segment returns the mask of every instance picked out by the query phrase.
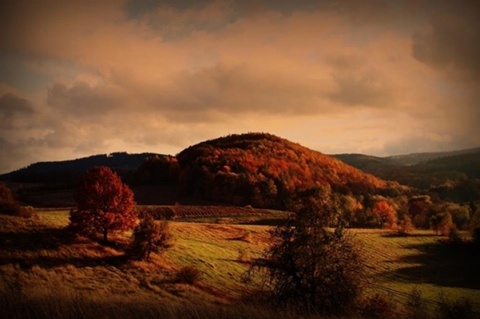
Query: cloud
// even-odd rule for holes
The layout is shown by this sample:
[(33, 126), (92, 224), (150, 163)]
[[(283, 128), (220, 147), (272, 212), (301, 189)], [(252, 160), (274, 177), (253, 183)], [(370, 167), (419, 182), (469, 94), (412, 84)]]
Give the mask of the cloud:
[(20, 114), (24, 114), (31, 115), (33, 112), (31, 105), (26, 99), (19, 97), (13, 94), (8, 93), (0, 96), (0, 113), (2, 117), (7, 119), (11, 119), (15, 117)]
[(478, 145), (480, 133), (476, 121), (479, 117), (478, 56), (478, 25), (473, 8), (475, 2), (463, 1), (452, 4), (448, 1), (393, 1), (371, 0), (352, 3), (347, 1), (154, 1), (39, 1), (19, 0), (2, 3), (0, 14), (0, 102), (7, 106), (0, 109), (2, 151), (15, 155), (2, 164), (12, 169), (29, 161), (61, 159), (115, 151), (175, 153), (193, 143), (233, 132), (266, 131), (277, 134), (325, 152), (371, 152), (382, 155), (425, 145), (436, 148)]
[(25, 99), (10, 93), (0, 96), (0, 124), (1, 130), (10, 129), (14, 128), (17, 129), (21, 129), (25, 124), (23, 123), (26, 118), (34, 116), (35, 113), (29, 101)]
[(413, 56), (420, 61), (440, 70), (445, 71), (450, 70), (461, 73), (461, 76), (480, 80), (480, 45), (480, 3), (477, 1), (461, 1), (455, 3), (454, 6), (444, 4), (443, 8), (445, 9), (432, 16), (429, 22), (429, 28), (424, 31), (416, 33), (413, 38)]
[(334, 74), (333, 78), (338, 87), (337, 91), (329, 95), (333, 100), (342, 104), (355, 106), (356, 105), (383, 107), (388, 107), (392, 100), (390, 92), (392, 90), (385, 81), (374, 72), (369, 72), (358, 75), (354, 75), (350, 72), (344, 73)]
[(118, 113), (117, 106), (121, 104), (121, 93), (105, 87), (93, 87), (83, 82), (79, 82), (70, 87), (60, 83), (56, 83), (47, 90), (47, 104), (55, 109), (56, 112), (62, 113), (66, 113), (70, 116), (79, 116), (87, 118), (111, 115), (114, 110)]
[(247, 65), (228, 65), (220, 63), (209, 67), (203, 68), (195, 72), (179, 74), (174, 83), (169, 89), (167, 94), (162, 96), (159, 104), (167, 105), (170, 119), (179, 121), (190, 115), (200, 121), (211, 112), (233, 116), (244, 114), (273, 115), (295, 114), (297, 115), (318, 113), (322, 107), (312, 102), (321, 96), (322, 90), (317, 84), (297, 74), (290, 74), (281, 70), (260, 70), (254, 69)]

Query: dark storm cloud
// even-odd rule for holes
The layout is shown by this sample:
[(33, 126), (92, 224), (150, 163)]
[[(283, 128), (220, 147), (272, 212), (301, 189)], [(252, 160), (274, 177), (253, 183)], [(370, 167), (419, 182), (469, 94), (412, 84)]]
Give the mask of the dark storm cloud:
[(26, 117), (34, 116), (34, 111), (30, 102), (27, 100), (10, 93), (6, 93), (0, 97), (0, 127), (4, 129), (15, 125), (15, 122)]
[(391, 90), (382, 78), (381, 78), (373, 72), (356, 75), (349, 73), (342, 73), (334, 74), (333, 78), (338, 87), (337, 91), (331, 94), (330, 95), (331, 99), (342, 104), (356, 106), (361, 105), (365, 106), (388, 107), (388, 102), (392, 100), (392, 97), (390, 93)]
[[(317, 0), (299, 0), (295, 1), (287, 0), (236, 0), (232, 1), (226, 1), (233, 11), (244, 14), (251, 12), (251, 8), (276, 10), (285, 14), (290, 14), (296, 11), (306, 11), (334, 5), (335, 1), (331, 0), (325, 0), (321, 1)], [(142, 16), (160, 8), (172, 8), (178, 10), (182, 10), (201, 9), (216, 1), (212, 0), (179, 0), (175, 1), (169, 0), (128, 0), (125, 5), (126, 17), (136, 19), (141, 18)]]
[(190, 0), (128, 0), (125, 5), (125, 9), (127, 17), (135, 19), (140, 18), (144, 15), (149, 13), (162, 7), (168, 7), (173, 8), (179, 10), (184, 10), (193, 8), (198, 9), (203, 7), (207, 5), (213, 1), (211, 0), (198, 0), (194, 1)]
[(456, 1), (449, 4), (443, 4), (430, 19), (429, 30), (417, 33), (413, 38), (413, 56), (420, 61), (440, 70), (447, 70), (452, 69), (480, 81), (480, 1)]
[(309, 1), (270, 0), (194, 1), (117, 0), (99, 1), (18, 0), (1, 2), (0, 14), (0, 96), (7, 107), (0, 111), (1, 123), (0, 147), (15, 158), (1, 157), (2, 163), (13, 169), (36, 159), (49, 160), (122, 150), (173, 153), (194, 142), (233, 132), (268, 131), (325, 151), (318, 141), (328, 144), (333, 154), (340, 144), (344, 151), (385, 152), (403, 151), (428, 145), (438, 149), (455, 145), (473, 147), (479, 144), (479, 102), (478, 67), (478, 1), (415, 0)]
[(55, 108), (55, 111), (67, 113), (74, 116), (92, 117), (96, 117), (100, 115), (104, 115), (115, 109), (120, 103), (120, 97), (116, 95), (116, 92), (100, 87), (92, 87), (85, 83), (76, 83), (70, 87), (60, 83), (56, 83), (47, 90), (47, 104)]

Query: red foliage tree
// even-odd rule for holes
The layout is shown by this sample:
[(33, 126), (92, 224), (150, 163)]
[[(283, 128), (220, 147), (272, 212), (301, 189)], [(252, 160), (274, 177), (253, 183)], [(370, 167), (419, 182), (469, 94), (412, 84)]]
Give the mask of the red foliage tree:
[(377, 215), (379, 216), (381, 220), (381, 224), (382, 228), (393, 228), (395, 225), (397, 221), (397, 217), (395, 209), (387, 202), (387, 201), (383, 200), (382, 201), (378, 201), (372, 209), (372, 214)]
[(124, 231), (133, 228), (137, 221), (137, 212), (135, 209), (135, 205), (133, 193), (127, 185), (123, 184), (119, 176), (108, 167), (98, 166), (85, 173), (84, 178), (77, 192), (76, 199), (78, 205), (77, 209), (70, 212), (70, 221), (69, 228), (78, 233), (89, 234), (102, 233), (104, 242), (108, 242), (108, 232)]

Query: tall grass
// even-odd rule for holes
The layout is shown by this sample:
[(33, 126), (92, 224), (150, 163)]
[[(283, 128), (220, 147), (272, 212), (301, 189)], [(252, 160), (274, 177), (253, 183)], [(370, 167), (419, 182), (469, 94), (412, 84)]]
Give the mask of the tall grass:
[[(107, 247), (88, 239), (71, 239), (66, 237), (62, 229), (68, 222), (68, 211), (37, 211), (38, 218), (23, 218), (11, 216), (0, 216), (0, 318), (227, 318), (299, 318), (298, 315), (271, 308), (261, 303), (253, 304), (239, 300), (254, 289), (241, 281), (241, 276), (249, 266), (249, 261), (258, 256), (268, 245), (268, 227), (249, 225), (207, 224), (172, 222), (172, 232), (176, 240), (175, 246), (162, 256), (155, 254), (150, 262), (125, 260), (121, 245)], [(430, 232), (417, 232), (408, 236), (398, 236), (386, 230), (353, 230), (358, 240), (363, 243), (372, 282), (372, 295), (379, 292), (391, 294), (396, 302), (406, 305), (412, 288), (421, 289), (429, 312), (435, 310), (439, 293), (443, 291), (453, 301), (466, 296), (471, 298), (473, 311), (480, 311), (480, 282), (477, 275), (480, 263), (478, 255), (438, 241), (439, 237)], [(188, 265), (194, 266), (202, 273), (202, 280), (191, 285), (178, 282), (176, 276), (179, 270)], [(130, 241), (130, 233), (118, 240)]]
[(89, 319), (135, 319), (162, 318), (167, 319), (206, 318), (250, 319), (254, 318), (275, 319), (286, 319), (303, 318), (297, 314), (274, 309), (265, 305), (250, 305), (242, 303), (233, 304), (215, 304), (197, 301), (193, 302), (185, 301), (181, 303), (157, 303), (141, 301), (111, 301), (108, 296), (93, 292), (88, 294), (82, 293), (62, 295), (55, 294), (50, 296), (46, 295), (40, 298), (30, 298), (20, 292), (9, 291), (0, 294), (0, 318), (19, 319), (50, 319), (54, 318)]

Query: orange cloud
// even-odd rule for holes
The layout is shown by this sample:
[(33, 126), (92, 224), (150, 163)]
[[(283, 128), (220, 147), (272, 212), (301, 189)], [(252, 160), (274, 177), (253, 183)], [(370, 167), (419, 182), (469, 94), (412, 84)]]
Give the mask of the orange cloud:
[[(386, 155), (405, 151), (434, 150), (479, 146), (480, 131), (474, 119), (480, 118), (478, 104), (478, 24), (469, 1), (453, 6), (447, 1), (362, 1), (361, 7), (350, 2), (310, 1), (289, 2), (267, 1), (202, 1), (198, 2), (128, 1), (20, 1), (3, 3), (0, 12), (0, 56), (9, 58), (0, 59), (0, 71), (0, 92), (14, 94), (15, 99), (7, 98), (0, 108), (0, 114), (17, 114), (18, 121), (0, 128), (2, 154), (14, 154), (15, 161), (0, 157), (4, 170), (27, 164), (33, 152), (46, 160), (119, 150), (173, 153), (194, 142), (234, 132), (269, 131), (327, 153), (362, 152)], [(20, 99), (29, 106), (31, 114), (21, 113)]]

